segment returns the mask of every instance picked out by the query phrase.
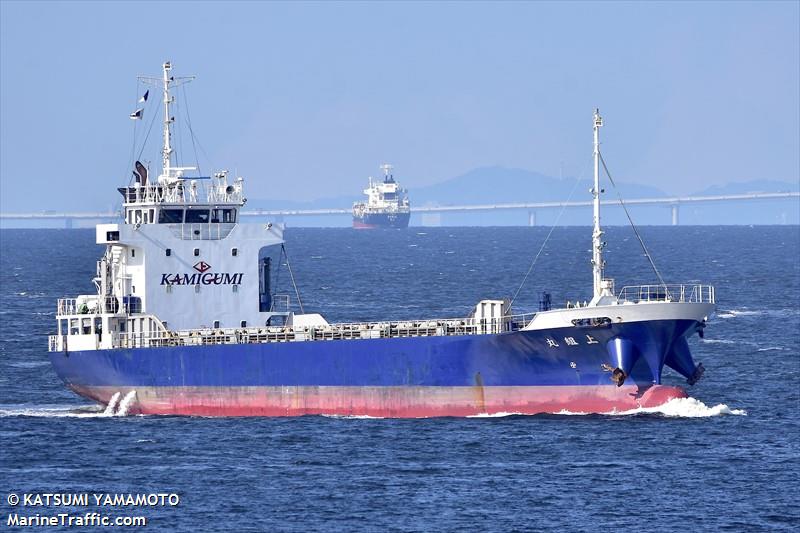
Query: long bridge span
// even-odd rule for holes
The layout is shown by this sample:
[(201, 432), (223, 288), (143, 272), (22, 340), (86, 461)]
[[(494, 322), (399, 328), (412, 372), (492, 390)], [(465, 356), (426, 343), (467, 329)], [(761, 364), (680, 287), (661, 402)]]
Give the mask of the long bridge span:
[[(726, 195), (661, 197), (628, 199), (623, 201), (627, 206), (658, 205), (671, 207), (672, 225), (679, 225), (679, 207), (684, 204), (713, 203), (800, 198), (800, 192), (778, 192), (774, 193), (753, 193)], [(412, 214), (438, 214), (452, 212), (481, 212), (507, 210), (527, 210), (529, 226), (535, 225), (537, 210), (591, 207), (592, 201), (574, 201), (572, 202), (529, 202), (461, 205), (423, 206), (411, 208)], [(119, 214), (115, 212), (65, 212), (45, 211), (43, 212), (11, 213), (0, 213), (0, 220), (14, 220), (18, 221), (31, 220), (64, 220), (66, 227), (71, 227), (73, 222), (79, 220), (107, 220), (119, 218)], [(251, 218), (278, 218), (306, 216), (347, 215), (351, 213), (351, 208), (326, 208), (322, 209), (293, 210), (271, 209), (246, 209), (241, 211), (240, 217)], [(600, 203), (606, 206), (619, 206), (618, 200), (607, 200)]]

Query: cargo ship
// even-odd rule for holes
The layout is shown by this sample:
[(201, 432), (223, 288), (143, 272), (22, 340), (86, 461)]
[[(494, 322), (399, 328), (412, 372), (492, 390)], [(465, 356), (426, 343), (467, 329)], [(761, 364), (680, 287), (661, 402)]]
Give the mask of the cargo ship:
[(410, 206), (407, 191), (399, 186), (394, 179), (392, 172), (393, 168), (390, 164), (384, 164), (379, 167), (384, 173), (383, 182), (375, 181), (369, 176), (369, 185), (363, 192), (367, 197), (367, 201), (353, 203), (353, 227), (357, 229), (392, 228), (407, 228), (410, 220)]
[(306, 312), (277, 293), (275, 278), (284, 251), (283, 226), (274, 223), (242, 224), (238, 216), (245, 201), (243, 178), (229, 179), (225, 170), (208, 177), (187, 177), (196, 169), (175, 166), (171, 142), (172, 66), (168, 61), (159, 80), (164, 109), (162, 167), (157, 179), (150, 179), (147, 166), (137, 162), (130, 185), (119, 189), (123, 197), (122, 216), (117, 223), (96, 225), (96, 242), (106, 249), (97, 263), (96, 292), (57, 301), (56, 334), (49, 337), (49, 357), (58, 376), (77, 394), (103, 405), (124, 396), (126, 413), (136, 414), (227, 416), (335, 415), (389, 417), (479, 416), (503, 413), (614, 412), (659, 405), (686, 396), (685, 387), (661, 382), (666, 366), (693, 384), (704, 371), (690, 353), (688, 338), (702, 333), (716, 305), (712, 285), (636, 285), (615, 290), (615, 281), (604, 275), (603, 234), (600, 224), (599, 131), (603, 123), (597, 110), (593, 116), (594, 162), (592, 257), (593, 289), (588, 301), (555, 309), (546, 297), (537, 312), (517, 315), (506, 298), (484, 298), (460, 317), (330, 324), (321, 314)]

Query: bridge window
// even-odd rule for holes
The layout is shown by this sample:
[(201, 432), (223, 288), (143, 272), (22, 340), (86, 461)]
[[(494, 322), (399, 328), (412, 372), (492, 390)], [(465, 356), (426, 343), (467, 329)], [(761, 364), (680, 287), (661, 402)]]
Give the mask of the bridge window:
[(235, 248), (235, 247), (231, 249), (231, 255), (234, 257), (238, 256), (238, 248)]
[(161, 209), (159, 213), (159, 223), (183, 223), (183, 209)]
[(119, 231), (108, 231), (106, 235), (106, 240), (109, 241), (119, 241)]
[(236, 209), (222, 209), (218, 208), (211, 211), (211, 223), (234, 223), (236, 220)]
[(205, 223), (209, 222), (209, 210), (198, 209), (187, 209), (186, 214), (185, 223)]

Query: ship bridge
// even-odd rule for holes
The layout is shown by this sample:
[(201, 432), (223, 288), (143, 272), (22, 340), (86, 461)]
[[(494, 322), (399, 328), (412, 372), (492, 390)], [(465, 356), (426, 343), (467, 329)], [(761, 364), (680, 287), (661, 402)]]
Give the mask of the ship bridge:
[[(159, 179), (159, 183), (151, 184), (146, 181), (147, 171), (142, 167), (136, 174), (137, 178), (133, 185), (117, 189), (123, 196), (124, 220), (126, 224), (203, 224), (236, 223), (238, 212), (246, 200), (243, 195), (243, 178), (237, 177), (233, 184), (228, 184), (228, 171), (216, 172), (213, 177), (196, 177), (184, 178), (181, 173), (179, 177), (169, 180)], [(194, 170), (194, 167), (181, 167), (179, 171)], [(205, 187), (204, 182), (211, 182)]]

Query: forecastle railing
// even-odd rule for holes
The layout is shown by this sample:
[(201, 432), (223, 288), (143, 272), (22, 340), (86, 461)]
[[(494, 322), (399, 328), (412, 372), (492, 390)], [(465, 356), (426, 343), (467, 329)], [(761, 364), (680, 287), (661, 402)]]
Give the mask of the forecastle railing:
[(701, 285), (668, 284), (664, 285), (649, 285), (627, 286), (623, 287), (618, 296), (619, 303), (630, 302), (638, 303), (641, 302), (665, 302), (688, 303), (715, 303), (715, 290), (713, 286), (709, 285)]

